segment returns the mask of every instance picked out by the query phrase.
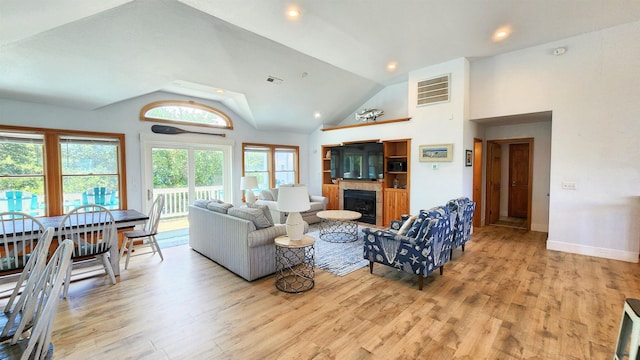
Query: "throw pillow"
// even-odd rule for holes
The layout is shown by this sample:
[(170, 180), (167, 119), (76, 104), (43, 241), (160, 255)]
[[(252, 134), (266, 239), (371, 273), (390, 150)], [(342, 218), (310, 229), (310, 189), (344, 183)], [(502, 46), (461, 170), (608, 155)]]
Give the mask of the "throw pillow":
[(406, 235), (409, 230), (412, 226), (414, 222), (417, 217), (417, 215), (412, 215), (404, 222), (398, 231), (398, 234), (401, 235)]
[(209, 210), (225, 214), (227, 213), (229, 209), (233, 207), (233, 205), (228, 203), (220, 203), (212, 201), (206, 206)]
[(199, 207), (203, 208), (207, 208), (207, 206), (209, 202), (209, 200), (199, 199), (197, 200), (195, 200), (193, 205)]
[(239, 218), (247, 220), (252, 221), (256, 228), (257, 229), (261, 229), (269, 227), (273, 225), (269, 223), (261, 209), (258, 209), (246, 207), (233, 207), (228, 210), (228, 214)]
[(271, 191), (267, 190), (261, 190), (261, 191), (258, 198), (261, 200), (273, 201), (276, 199), (274, 199)]
[(247, 206), (250, 208), (254, 208), (262, 210), (265, 217), (270, 224), (271, 227), (274, 223), (271, 213), (268, 206), (267, 205), (257, 204), (249, 204), (248, 202)]
[(276, 188), (271, 188), (270, 191), (272, 195), (273, 201), (277, 201), (278, 199), (278, 190), (280, 189)]

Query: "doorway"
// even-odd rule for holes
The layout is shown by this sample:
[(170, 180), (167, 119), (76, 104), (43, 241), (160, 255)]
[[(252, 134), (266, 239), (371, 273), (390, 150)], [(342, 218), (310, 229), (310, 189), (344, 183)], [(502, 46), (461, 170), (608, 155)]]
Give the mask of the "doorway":
[(165, 141), (159, 141), (155, 138), (148, 139), (142, 138), (142, 146), (144, 177), (142, 181), (143, 207), (148, 209), (156, 197), (160, 194), (165, 195), (165, 204), (160, 220), (158, 241), (178, 242), (188, 238), (188, 207), (197, 199), (218, 199), (227, 202), (231, 202), (231, 146), (225, 145), (198, 143), (195, 136), (191, 139), (183, 137), (189, 143)]
[(533, 171), (533, 154), (534, 138), (522, 138), (517, 139), (493, 140), (487, 142), (487, 163), (486, 202), (485, 217), (487, 225), (506, 226), (531, 230), (532, 185)]

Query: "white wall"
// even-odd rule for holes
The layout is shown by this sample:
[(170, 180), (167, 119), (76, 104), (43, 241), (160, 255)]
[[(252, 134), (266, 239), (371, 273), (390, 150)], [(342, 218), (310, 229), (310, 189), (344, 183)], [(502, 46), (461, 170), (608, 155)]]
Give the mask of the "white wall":
[[(0, 118), (5, 125), (9, 125), (122, 133), (126, 135), (127, 191), (129, 208), (146, 211), (140, 181), (143, 177), (141, 167), (140, 133), (161, 139), (167, 135), (152, 134), (151, 129), (153, 122), (139, 121), (139, 114), (142, 107), (150, 102), (162, 100), (191, 100), (212, 106), (222, 111), (230, 116), (234, 124), (234, 130), (210, 131), (227, 133), (227, 138), (204, 135), (175, 135), (173, 139), (180, 139), (188, 142), (194, 139), (211, 143), (231, 143), (233, 147), (232, 183), (234, 204), (240, 203), (241, 193), (239, 186), (242, 169), (242, 143), (247, 142), (292, 145), (300, 145), (300, 183), (306, 183), (310, 172), (308, 162), (303, 160), (309, 158), (308, 136), (304, 134), (258, 131), (220, 103), (159, 92), (118, 103), (95, 110), (81, 110), (31, 103), (0, 99)], [(182, 129), (208, 132), (200, 127), (180, 126)]]
[[(531, 215), (531, 231), (548, 232), (549, 216), (549, 195), (551, 144), (551, 130), (552, 122), (541, 122), (513, 125), (489, 126), (485, 127), (484, 140), (499, 140), (525, 138), (534, 138), (533, 149), (533, 173)], [(509, 168), (509, 147), (505, 144), (502, 148), (503, 153), (502, 158), (503, 163), (502, 166), (502, 184), (508, 184), (509, 182), (507, 169)], [(507, 216), (508, 204), (508, 186), (503, 186), (501, 190), (501, 196), (500, 215)]]
[(354, 122), (356, 112), (360, 112), (366, 109), (380, 109), (384, 111), (384, 114), (377, 119), (381, 121), (407, 117), (407, 91), (408, 93), (407, 81), (385, 87), (370, 99), (360, 106), (357, 109), (353, 114), (342, 121), (338, 126), (353, 124)]
[[(637, 262), (640, 245), (640, 146), (639, 136), (640, 132), (638, 90), (640, 86), (640, 72), (637, 67), (640, 56), (640, 21), (601, 31), (587, 34), (486, 59), (478, 60), (471, 64), (470, 112), (472, 119), (553, 110), (551, 150), (549, 232), (547, 247), (551, 249)], [(551, 52), (556, 46), (566, 46), (568, 50), (564, 56), (553, 56)], [(560, 185), (565, 181), (577, 182), (577, 190), (563, 190)]]
[[(474, 134), (470, 131), (475, 125), (470, 124), (465, 113), (467, 100), (465, 95), (468, 90), (468, 63), (466, 59), (461, 58), (409, 73), (409, 81), (404, 84), (406, 91), (399, 91), (396, 86), (383, 96), (387, 105), (396, 104), (406, 104), (407, 108), (403, 112), (395, 107), (387, 108), (380, 106), (385, 112), (397, 114), (397, 118), (411, 117), (411, 121), (328, 131), (323, 132), (319, 128), (310, 135), (311, 156), (309, 160), (311, 165), (310, 187), (316, 192), (321, 192), (321, 155), (319, 151), (322, 145), (337, 144), (347, 141), (367, 140), (378, 139), (382, 140), (412, 138), (411, 160), (411, 213), (445, 203), (449, 199), (461, 196), (471, 196), (471, 185), (472, 175), (471, 168), (464, 167), (464, 149), (472, 149)], [(449, 102), (420, 107), (416, 107), (416, 81), (442, 75), (451, 73), (451, 98)], [(432, 163), (420, 162), (418, 158), (419, 145), (449, 143), (453, 144), (453, 162), (438, 163), (438, 169), (432, 169)], [(407, 96), (407, 101), (393, 100), (393, 96)], [(346, 119), (343, 125), (356, 123), (355, 120)], [(468, 173), (469, 181), (463, 181), (463, 172)], [(364, 104), (369, 104), (373, 107), (374, 102), (370, 101)]]

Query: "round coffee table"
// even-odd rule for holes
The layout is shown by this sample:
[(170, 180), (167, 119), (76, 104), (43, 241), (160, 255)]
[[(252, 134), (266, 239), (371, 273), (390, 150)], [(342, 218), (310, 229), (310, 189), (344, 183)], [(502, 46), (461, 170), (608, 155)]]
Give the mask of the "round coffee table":
[(344, 210), (325, 210), (317, 213), (317, 216), (322, 219), (320, 226), (320, 231), (319, 238), (328, 242), (352, 242), (358, 240), (358, 226), (356, 220), (361, 218), (362, 214), (356, 211)]

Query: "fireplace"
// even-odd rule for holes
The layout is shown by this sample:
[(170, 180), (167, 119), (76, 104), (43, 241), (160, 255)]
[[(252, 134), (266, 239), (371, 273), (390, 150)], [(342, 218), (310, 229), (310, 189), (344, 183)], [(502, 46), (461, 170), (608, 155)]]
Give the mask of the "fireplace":
[(343, 205), (344, 210), (350, 210), (358, 212), (362, 214), (362, 216), (359, 221), (376, 225), (376, 191), (346, 189), (343, 192)]

